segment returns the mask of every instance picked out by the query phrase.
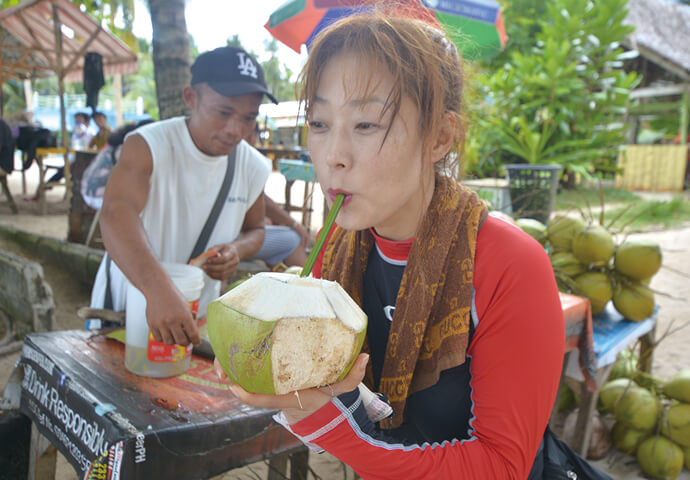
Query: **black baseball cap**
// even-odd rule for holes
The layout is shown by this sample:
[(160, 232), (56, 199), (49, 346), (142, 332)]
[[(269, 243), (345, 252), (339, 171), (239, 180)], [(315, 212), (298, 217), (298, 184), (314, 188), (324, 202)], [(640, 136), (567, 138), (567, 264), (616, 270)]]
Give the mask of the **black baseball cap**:
[(236, 47), (223, 46), (199, 55), (190, 68), (192, 76), (191, 84), (193, 85), (204, 82), (221, 95), (230, 97), (253, 93), (263, 93), (274, 103), (279, 103), (268, 90), (265, 82), (263, 70), (257, 61), (248, 53), (244, 50)]

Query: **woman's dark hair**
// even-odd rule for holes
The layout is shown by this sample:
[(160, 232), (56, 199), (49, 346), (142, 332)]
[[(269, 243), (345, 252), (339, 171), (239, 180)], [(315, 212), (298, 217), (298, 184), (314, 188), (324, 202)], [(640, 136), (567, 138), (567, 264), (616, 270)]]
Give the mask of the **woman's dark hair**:
[(140, 127), (154, 122), (154, 120), (146, 119), (147, 120), (142, 120), (135, 124), (135, 123), (126, 124), (118, 129), (109, 136), (107, 142), (109, 146), (115, 147), (120, 146), (124, 141), (126, 135)]

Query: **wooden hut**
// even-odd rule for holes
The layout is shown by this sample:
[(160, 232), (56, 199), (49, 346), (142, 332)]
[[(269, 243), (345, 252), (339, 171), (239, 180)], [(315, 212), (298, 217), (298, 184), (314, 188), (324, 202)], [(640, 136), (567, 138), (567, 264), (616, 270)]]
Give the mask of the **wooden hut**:
[[(688, 119), (690, 108), (690, 6), (669, 2), (665, 0), (629, 0), (629, 13), (624, 23), (635, 26), (635, 31), (623, 42), (626, 47), (639, 52), (639, 57), (628, 64), (627, 68), (638, 72), (642, 78), (640, 85), (632, 92), (628, 120), (631, 126), (627, 145), (622, 147), (617, 164), (622, 170), (616, 177), (616, 186), (621, 188), (663, 191), (679, 191), (683, 189), (688, 164)], [(679, 115), (678, 144), (636, 145), (640, 122), (667, 115)]]

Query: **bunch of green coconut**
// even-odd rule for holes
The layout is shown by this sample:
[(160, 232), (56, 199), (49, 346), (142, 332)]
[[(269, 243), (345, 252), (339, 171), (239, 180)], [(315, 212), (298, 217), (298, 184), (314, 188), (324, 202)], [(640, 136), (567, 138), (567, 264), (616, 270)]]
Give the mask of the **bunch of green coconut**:
[(608, 381), (599, 391), (599, 409), (602, 414), (611, 414), (616, 418), (611, 431), (611, 439), (614, 446), (624, 453), (636, 456), (639, 466), (647, 476), (659, 479), (675, 479), (684, 467), (690, 470), (690, 370), (683, 370), (666, 381), (661, 380), (643, 372), (637, 371), (637, 358), (629, 351), (624, 351), (617, 360), (611, 375), (623, 375)]
[(608, 302), (612, 300), (617, 311), (629, 320), (640, 321), (653, 314), (655, 306), (654, 292), (648, 287), (651, 279), (658, 271), (662, 263), (662, 256), (660, 246), (652, 242), (637, 240), (627, 240), (617, 245), (611, 232), (599, 224), (588, 224), (580, 218), (562, 215), (557, 215), (550, 219), (546, 226), (537, 220), (526, 218), (519, 219), (515, 222), (525, 231), (547, 247), (560, 291), (588, 297), (591, 301), (592, 313), (596, 315), (604, 310)]

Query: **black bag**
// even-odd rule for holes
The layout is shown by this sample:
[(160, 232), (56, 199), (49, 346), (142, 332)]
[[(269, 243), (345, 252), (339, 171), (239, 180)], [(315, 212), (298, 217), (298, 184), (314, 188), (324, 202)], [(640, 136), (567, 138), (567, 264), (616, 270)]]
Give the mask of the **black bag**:
[(85, 56), (84, 60), (83, 75), (83, 88), (86, 95), (86, 105), (92, 109), (92, 113), (96, 111), (98, 104), (99, 90), (104, 86), (105, 82), (103, 70), (103, 62), (102, 55), (97, 52), (88, 52)]
[(543, 467), (543, 479), (554, 480), (614, 480), (610, 476), (590, 464), (584, 459), (579, 456), (568, 444), (556, 436), (547, 425), (544, 436)]
[(56, 135), (48, 129), (31, 126), (21, 126), (19, 129), (19, 134), (16, 140), (16, 148), (23, 152), (23, 170), (27, 170), (33, 162), (36, 156), (36, 149), (39, 147), (57, 147), (57, 142)]

